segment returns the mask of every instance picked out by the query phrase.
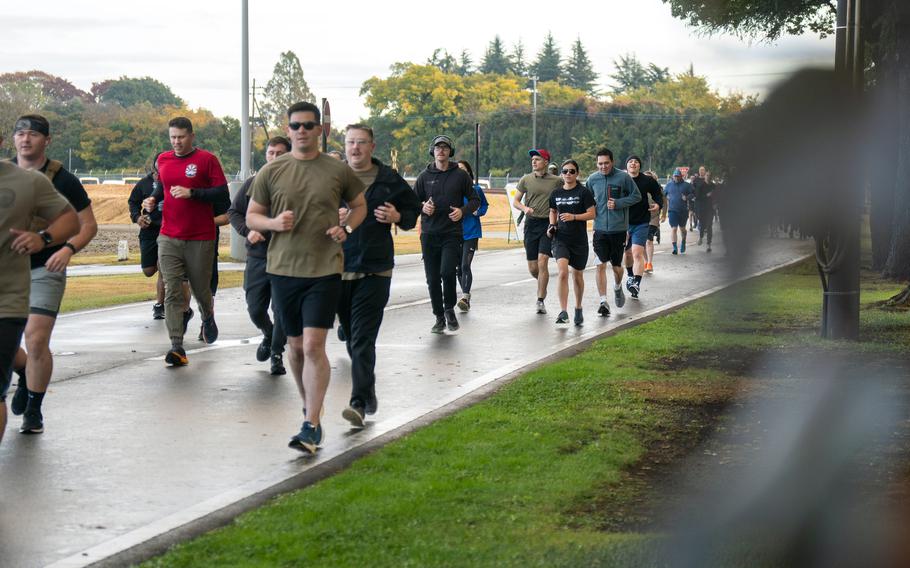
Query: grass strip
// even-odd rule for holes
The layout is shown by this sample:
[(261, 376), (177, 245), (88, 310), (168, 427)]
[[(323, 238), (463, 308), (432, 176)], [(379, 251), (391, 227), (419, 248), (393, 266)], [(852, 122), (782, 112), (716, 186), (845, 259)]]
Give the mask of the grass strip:
[[(61, 313), (89, 309), (93, 309), (129, 303), (154, 300), (156, 296), (156, 277), (149, 278), (141, 274), (84, 276), (68, 278), (65, 292), (61, 307)], [(241, 286), (243, 282), (243, 271), (225, 271), (219, 273), (219, 289), (223, 289)]]
[[(748, 282), (692, 304), (676, 312), (602, 340), (575, 357), (544, 366), (509, 383), (489, 399), (413, 433), (360, 460), (341, 473), (237, 518), (231, 525), (179, 546), (145, 566), (636, 566), (657, 564), (653, 532), (614, 529), (616, 515), (639, 497), (623, 476), (655, 444), (675, 444), (697, 436), (711, 421), (690, 425), (691, 409), (722, 405), (733, 398), (748, 353), (808, 346), (820, 351), (852, 349), (906, 355), (910, 337), (904, 315), (865, 308), (862, 313), (863, 342), (824, 342), (817, 337), (822, 292), (812, 263), (808, 262)], [(863, 304), (882, 299), (900, 288), (896, 283), (865, 279)]]

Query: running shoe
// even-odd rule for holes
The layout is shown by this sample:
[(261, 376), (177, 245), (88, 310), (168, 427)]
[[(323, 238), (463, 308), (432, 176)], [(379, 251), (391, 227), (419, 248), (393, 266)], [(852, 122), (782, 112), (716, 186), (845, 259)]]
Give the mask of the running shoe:
[(625, 302), (625, 296), (621, 286), (620, 288), (614, 288), (614, 294), (615, 304), (617, 308), (622, 308)]
[(538, 300), (536, 304), (536, 313), (539, 314), (546, 314), (547, 312), (544, 301), (542, 300)]
[(346, 342), (347, 338), (346, 331), (345, 333), (344, 327), (339, 324), (338, 328), (337, 329), (337, 336), (338, 340), (342, 342)]
[(640, 286), (637, 282), (633, 281), (629, 287), (630, 296), (634, 299), (638, 299), (640, 291)]
[(699, 236), (699, 238), (697, 242), (697, 246), (702, 246), (703, 244), (703, 237)]
[(211, 344), (217, 340), (219, 331), (213, 315), (202, 321), (202, 328), (201, 332), (204, 343)]
[(163, 303), (155, 303), (153, 306), (153, 320), (161, 320), (165, 318), (165, 308)]
[(316, 453), (318, 446), (322, 443), (323, 435), (323, 431), (320, 425), (314, 426), (308, 421), (304, 421), (299, 433), (293, 436), (289, 442), (288, 447), (305, 453), (312, 454)]
[(172, 347), (170, 351), (166, 354), (165, 359), (166, 364), (176, 367), (179, 366), (186, 366), (188, 363), (188, 359), (183, 347)]
[(582, 308), (576, 308), (574, 314), (574, 326), (581, 326), (584, 321)]
[(287, 373), (286, 368), (284, 367), (282, 355), (277, 353), (271, 355), (271, 363), (270, 374), (275, 376), (284, 375)]
[(183, 315), (183, 334), (185, 335), (187, 330), (189, 321), (193, 318), (194, 314), (192, 308), (188, 308)]
[(610, 310), (606, 302), (605, 301), (600, 303), (598, 310), (598, 315), (601, 317), (605, 317), (610, 315)]
[(630, 285), (634, 282), (634, 278), (631, 276), (627, 276), (625, 283), (625, 286), (627, 290), (631, 291)]
[(653, 267), (652, 263), (646, 263), (645, 266), (645, 272), (648, 273), (653, 273)]
[(678, 253), (678, 251), (676, 243), (673, 244), (671, 255), (677, 255)]
[(262, 340), (257, 348), (256, 355), (256, 361), (263, 362), (268, 360), (271, 354), (271, 344), (272, 338), (268, 336), (264, 336)]
[(712, 249), (710, 244), (709, 243), (706, 249), (706, 253), (707, 251), (708, 253), (712, 252)]
[(564, 324), (568, 323), (569, 319), (568, 312), (564, 311), (559, 312), (559, 313), (555, 323), (558, 324)]
[(342, 412), (342, 417), (350, 423), (352, 428), (357, 429), (362, 429), (365, 425), (365, 409), (363, 404), (358, 400), (353, 400)]
[(444, 316), (437, 316), (436, 321), (432, 328), (430, 332), (439, 334), (443, 333), (446, 327), (446, 322)]
[(28, 399), (27, 384), (25, 375), (18, 372), (19, 374), (17, 388), (12, 398), (10, 406), (11, 412), (15, 415), (21, 415), (26, 411)]
[(370, 415), (375, 414), (378, 408), (378, 400), (374, 395), (371, 399), (366, 402), (365, 407), (365, 414)]
[(466, 312), (470, 310), (470, 301), (467, 297), (463, 297), (457, 302), (457, 306), (461, 312)]
[(686, 251), (686, 243), (684, 240), (680, 245), (680, 254), (684, 254)]
[(454, 309), (445, 310), (444, 314), (447, 326), (449, 331), (454, 331), (458, 330), (460, 326), (455, 313)]
[(28, 410), (24, 413), (22, 425), (21, 424), (19, 431), (23, 434), (39, 434), (44, 432), (43, 423), (43, 417), (40, 409), (34, 408)]

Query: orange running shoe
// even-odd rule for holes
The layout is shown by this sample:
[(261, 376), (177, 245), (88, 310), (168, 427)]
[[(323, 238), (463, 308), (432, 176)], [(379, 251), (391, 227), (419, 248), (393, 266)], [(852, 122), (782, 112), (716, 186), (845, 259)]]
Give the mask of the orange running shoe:
[(644, 269), (646, 273), (653, 273), (653, 267), (652, 263), (646, 263)]

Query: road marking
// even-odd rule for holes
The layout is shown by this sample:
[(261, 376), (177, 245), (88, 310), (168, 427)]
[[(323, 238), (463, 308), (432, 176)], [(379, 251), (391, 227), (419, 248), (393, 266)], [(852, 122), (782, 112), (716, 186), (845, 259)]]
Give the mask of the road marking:
[(520, 284), (537, 281), (536, 280), (535, 278), (528, 278), (520, 280), (511, 282), (509, 282), (500, 284), (499, 286), (505, 287), (514, 286)]

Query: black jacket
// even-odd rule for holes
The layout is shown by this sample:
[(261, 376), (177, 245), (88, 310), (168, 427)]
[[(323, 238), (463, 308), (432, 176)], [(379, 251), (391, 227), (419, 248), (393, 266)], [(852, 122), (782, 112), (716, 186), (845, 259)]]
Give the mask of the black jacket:
[[(135, 184), (128, 199), (131, 222), (136, 223), (139, 217), (143, 212), (141, 206), (143, 200), (152, 195), (156, 188), (153, 185), (154, 181), (152, 174), (148, 174)], [(148, 214), (152, 222), (149, 227), (140, 229), (139, 236), (144, 239), (157, 237), (160, 231), (162, 215), (160, 207), (156, 206), (154, 210)]]
[[(230, 224), (242, 237), (246, 238), (250, 231), (246, 224), (246, 215), (249, 203), (248, 191), (252, 184), (255, 176), (251, 176), (242, 184), (231, 203), (230, 207), (227, 211)], [(251, 244), (249, 240), (245, 240), (245, 244), (248, 256), (259, 258), (266, 258), (267, 254), (268, 244), (271, 236), (270, 232), (263, 232), (265, 240), (255, 244)]]
[[(417, 178), (414, 190), (420, 202), (424, 202), (431, 198), (435, 206), (435, 213), (431, 216), (421, 213), (421, 234), (463, 234), (462, 221), (453, 222), (448, 216), (451, 212), (450, 207), (461, 208), (463, 216), (472, 215), (480, 206), (480, 199), (473, 187), (473, 181), (467, 173), (459, 168), (455, 162), (450, 162), (448, 170), (440, 171), (432, 161), (427, 167)], [(467, 198), (467, 205), (463, 204)]]
[(390, 167), (373, 158), (372, 162), (379, 167), (376, 179), (366, 190), (364, 194), (367, 206), (367, 212), (364, 222), (344, 241), (344, 272), (373, 273), (383, 272), (394, 268), (394, 248), (390, 224), (381, 223), (375, 219), (374, 210), (386, 202), (393, 204), (402, 216), (397, 225), (405, 231), (415, 227), (420, 208), (420, 201), (405, 180)]

